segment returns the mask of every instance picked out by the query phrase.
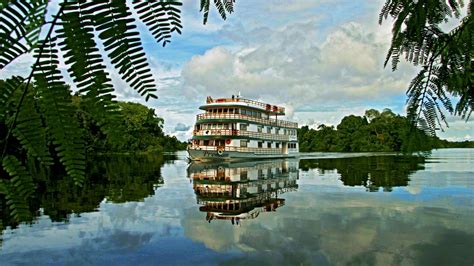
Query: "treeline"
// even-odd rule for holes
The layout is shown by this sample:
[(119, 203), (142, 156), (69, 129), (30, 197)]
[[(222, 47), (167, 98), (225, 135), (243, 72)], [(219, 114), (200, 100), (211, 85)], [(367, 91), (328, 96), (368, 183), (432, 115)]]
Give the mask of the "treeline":
[[(77, 120), (80, 132), (76, 135), (85, 141), (87, 154), (101, 153), (150, 152), (173, 151), (186, 149), (186, 143), (179, 141), (176, 137), (166, 135), (163, 131), (164, 120), (156, 115), (153, 109), (138, 103), (126, 102), (118, 102), (114, 109), (106, 110), (114, 114), (106, 116), (94, 108), (94, 103), (82, 96), (76, 95), (66, 95), (72, 99), (72, 104), (68, 106), (58, 103), (57, 110), (67, 109), (69, 115), (67, 119)], [(34, 83), (26, 95), (22, 95), (23, 87), (10, 94), (5, 106), (0, 107), (0, 145), (6, 149), (7, 153), (16, 155), (20, 158), (26, 158), (26, 154), (22, 146), (33, 147), (46, 143), (52, 150), (54, 141), (49, 134), (43, 134), (48, 131), (45, 121), (49, 111), (46, 107), (39, 104), (43, 97), (37, 95)], [(16, 124), (25, 129), (32, 128), (26, 132), (32, 136), (27, 136), (16, 128), (8, 138), (9, 143), (5, 143), (11, 123), (15, 120), (16, 105), (22, 100), (22, 108), (16, 120)], [(0, 89), (9, 86), (4, 80), (0, 80)], [(39, 128), (43, 132), (30, 132), (34, 128)], [(105, 131), (111, 129), (115, 130), (115, 135)]]
[(359, 116), (351, 115), (344, 117), (336, 128), (333, 126), (320, 125), (317, 130), (304, 126), (298, 129), (298, 136), (301, 152), (370, 152), (374, 151), (381, 152), (400, 152), (427, 151), (436, 148), (455, 148), (474, 147), (474, 142), (451, 142), (442, 140), (435, 136), (430, 136), (420, 129), (415, 127), (407, 118), (393, 113), (390, 109), (385, 109), (381, 112), (375, 109), (371, 109), (366, 111), (364, 116)]
[(155, 152), (185, 150), (187, 144), (178, 140), (175, 136), (168, 136), (163, 131), (164, 119), (156, 115), (154, 109), (150, 108), (138, 103), (128, 102), (118, 102), (119, 108), (120, 124), (118, 128), (121, 132), (121, 137), (117, 139), (108, 137), (101, 129), (95, 118), (89, 114), (83, 106), (81, 97), (77, 96), (73, 96), (73, 102), (77, 109), (77, 119), (79, 120), (81, 127), (85, 129), (85, 134), (86, 146), (89, 151), (98, 152)]

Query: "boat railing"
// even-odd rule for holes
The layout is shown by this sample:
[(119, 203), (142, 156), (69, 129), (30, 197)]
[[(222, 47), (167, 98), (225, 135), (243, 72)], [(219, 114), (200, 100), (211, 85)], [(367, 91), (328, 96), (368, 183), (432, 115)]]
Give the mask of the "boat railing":
[(209, 146), (191, 145), (191, 149), (197, 150), (210, 151), (225, 151), (242, 152), (258, 154), (263, 154), (267, 155), (270, 154), (274, 154), (278, 155), (283, 154), (283, 149), (281, 148), (265, 148), (245, 147), (223, 146)]
[(254, 122), (266, 125), (282, 127), (293, 128), (298, 128), (298, 123), (283, 120), (271, 119), (272, 118), (265, 119), (246, 115), (240, 114), (220, 114), (208, 113), (204, 113), (202, 114), (198, 114), (197, 116), (197, 120), (212, 119), (240, 119)]
[(269, 112), (279, 113), (280, 114), (284, 114), (285, 112), (285, 108), (280, 106), (272, 105), (257, 101), (238, 97), (226, 98), (220, 98), (214, 99), (211, 97), (207, 97), (206, 103), (208, 104), (215, 103), (221, 103), (238, 102), (242, 102), (256, 107), (261, 108)]
[(279, 135), (267, 133), (250, 131), (235, 130), (223, 129), (212, 129), (208, 130), (202, 129), (204, 130), (195, 130), (193, 133), (194, 136), (240, 136), (267, 140), (278, 141), (288, 141), (290, 140), (289, 135)]

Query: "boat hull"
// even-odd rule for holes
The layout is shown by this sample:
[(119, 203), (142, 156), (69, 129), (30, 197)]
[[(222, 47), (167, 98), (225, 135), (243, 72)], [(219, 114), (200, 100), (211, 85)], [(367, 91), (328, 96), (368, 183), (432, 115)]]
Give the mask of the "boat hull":
[(288, 158), (297, 157), (297, 153), (289, 154), (261, 154), (253, 152), (226, 151), (206, 150), (188, 149), (189, 158), (194, 161), (221, 161), (234, 160), (257, 159), (280, 158)]

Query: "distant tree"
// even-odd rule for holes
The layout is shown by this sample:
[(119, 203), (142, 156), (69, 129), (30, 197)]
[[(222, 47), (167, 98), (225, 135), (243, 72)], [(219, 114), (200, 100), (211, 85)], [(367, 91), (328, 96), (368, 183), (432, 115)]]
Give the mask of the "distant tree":
[(370, 109), (365, 111), (365, 117), (367, 120), (369, 122), (374, 119), (379, 117), (380, 116), (380, 112), (378, 110), (374, 109)]

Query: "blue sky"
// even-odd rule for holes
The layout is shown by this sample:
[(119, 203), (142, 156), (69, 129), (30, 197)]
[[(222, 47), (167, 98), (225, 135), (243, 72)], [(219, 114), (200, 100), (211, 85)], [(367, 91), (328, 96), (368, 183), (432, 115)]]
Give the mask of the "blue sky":
[[(337, 125), (343, 117), (350, 114), (363, 115), (364, 111), (371, 108), (381, 109), (389, 108), (398, 113), (404, 114), (405, 92), (410, 80), (417, 72), (416, 68), (403, 61), (396, 72), (382, 68), (390, 38), (390, 21), (386, 21), (382, 26), (378, 25), (378, 14), (384, 0), (357, 1), (339, 0), (274, 0), (258, 1), (236, 0), (235, 11), (226, 21), (220, 19), (215, 8), (211, 8), (208, 24), (202, 26), (202, 15), (199, 11), (199, 0), (184, 0), (182, 10), (183, 34), (173, 36), (172, 42), (164, 48), (157, 44), (144, 28), (140, 27), (145, 48), (158, 84), (158, 100), (146, 102), (142, 99), (114, 74), (113, 76), (119, 99), (140, 102), (156, 109), (157, 114), (165, 118), (165, 130), (183, 140), (189, 139), (198, 109), (208, 95), (215, 97), (229, 96), (240, 91), (243, 97), (257, 99), (274, 104), (281, 104), (287, 108), (287, 119), (314, 126), (324, 123)], [(455, 140), (474, 139), (472, 118), (468, 123), (459, 118), (449, 117), (450, 127), (439, 133), (440, 137)], [(24, 71), (26, 64), (32, 60), (27, 55), (3, 71), (2, 77)]]

